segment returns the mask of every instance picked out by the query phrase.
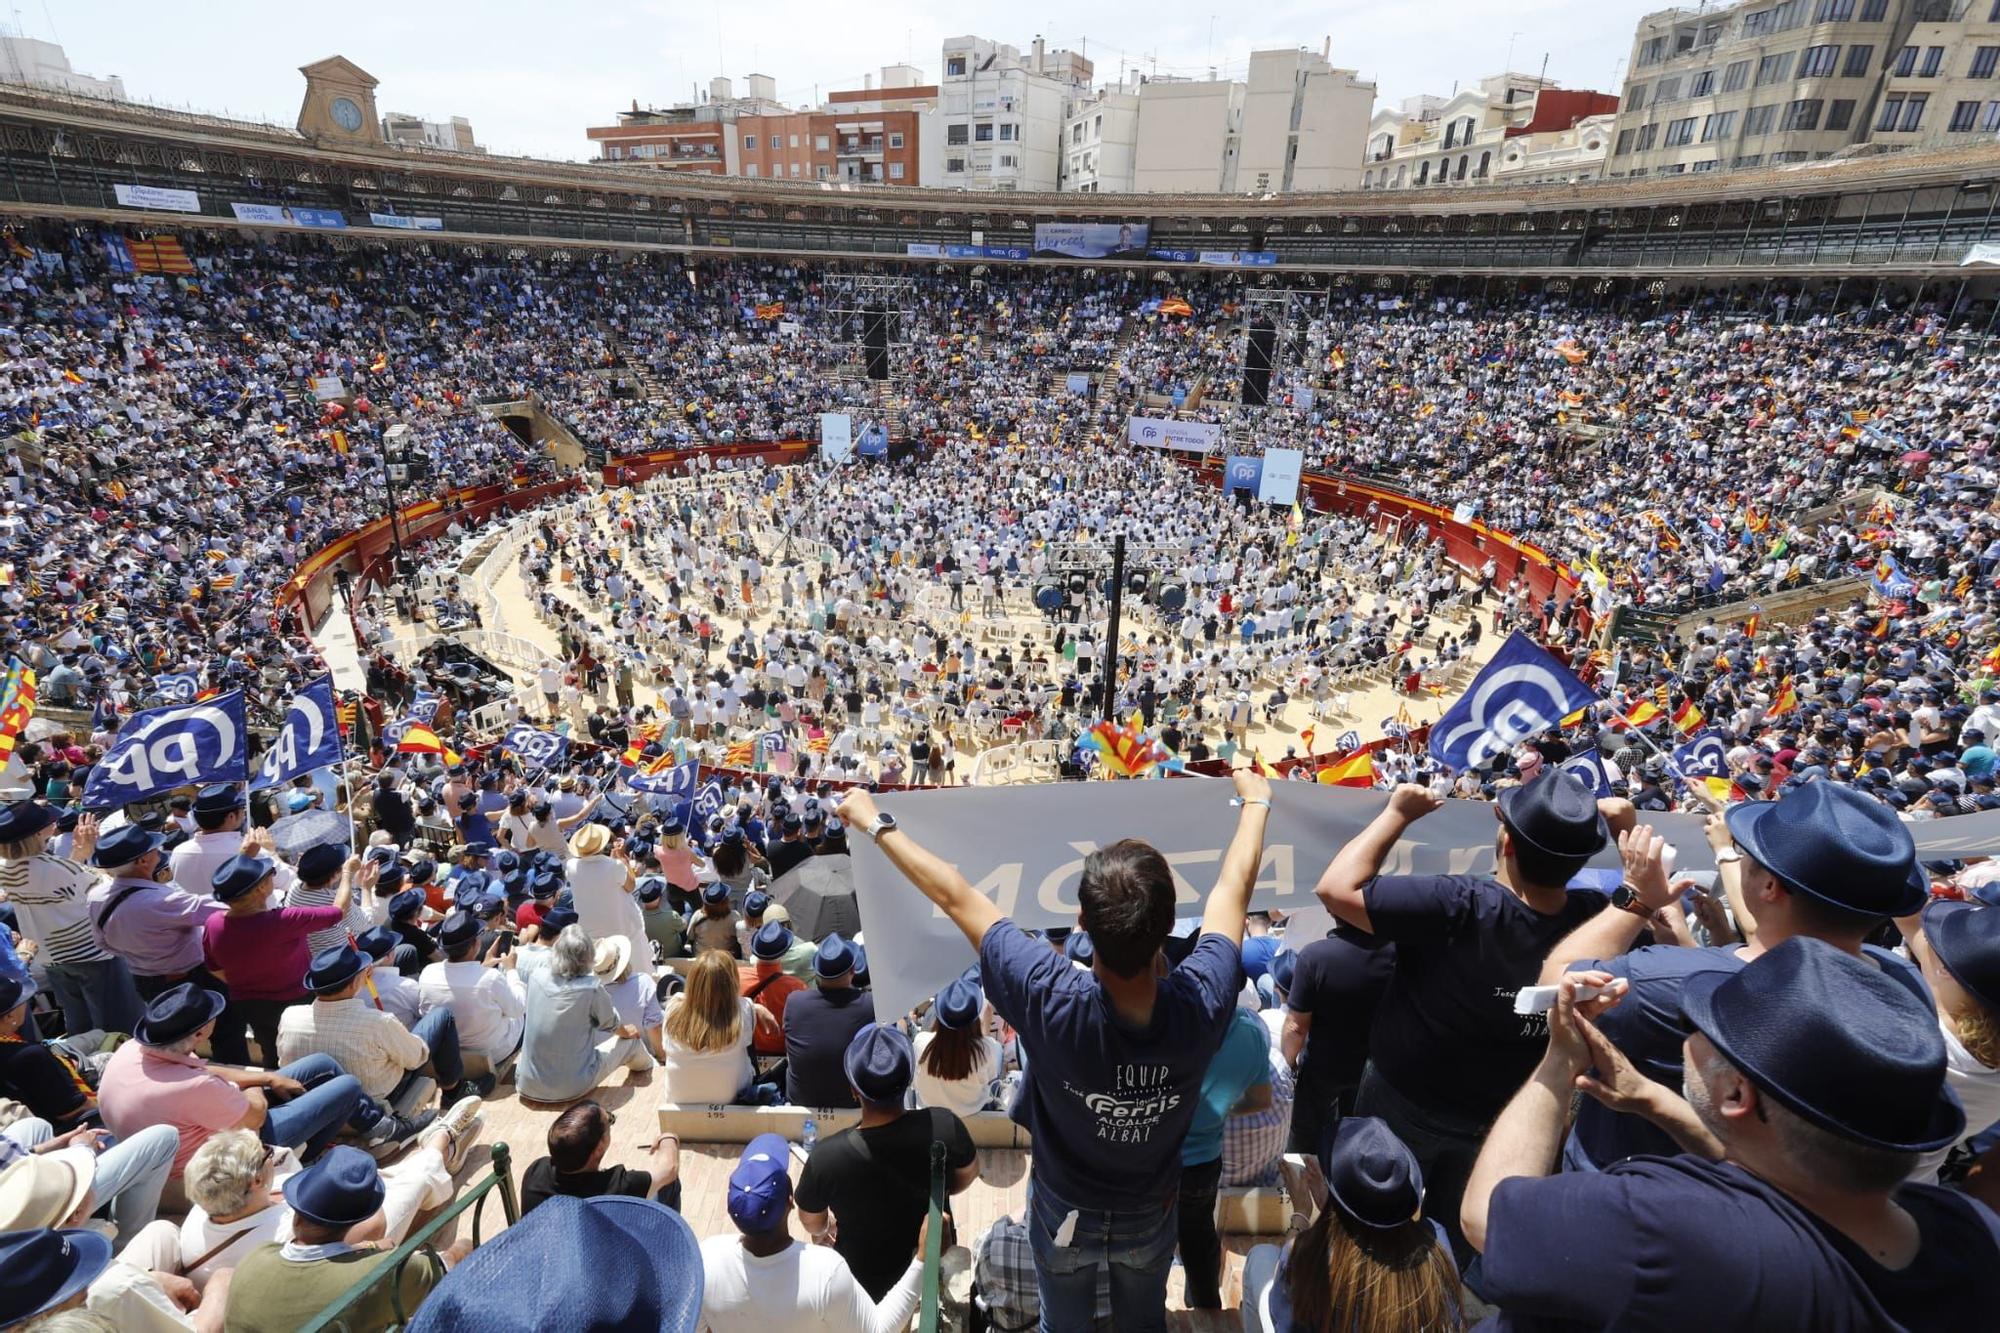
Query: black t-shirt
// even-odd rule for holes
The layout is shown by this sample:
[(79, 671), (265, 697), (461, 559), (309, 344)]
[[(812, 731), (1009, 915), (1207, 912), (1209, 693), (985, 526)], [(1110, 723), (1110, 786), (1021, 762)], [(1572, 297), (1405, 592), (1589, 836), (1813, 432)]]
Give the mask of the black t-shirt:
[(521, 1211), (524, 1216), (544, 1201), (558, 1195), (579, 1198), (610, 1196), (650, 1197), (653, 1179), (648, 1171), (628, 1169), (621, 1164), (592, 1171), (564, 1174), (556, 1169), (551, 1157), (545, 1156), (531, 1163), (522, 1177)]
[(797, 841), (780, 841), (772, 844), (766, 853), (772, 879), (777, 879), (810, 857), (812, 853), (811, 844), (801, 839)]
[(1541, 1058), (1548, 1040), (1546, 1015), (1518, 1016), (1512, 1011), (1517, 990), (1536, 983), (1542, 964), (1554, 944), (1609, 904), (1602, 893), (1571, 892), (1561, 910), (1549, 916), (1535, 911), (1504, 886), (1480, 876), (1378, 876), (1362, 889), (1374, 936), (1397, 945), (1394, 974), (1376, 1012), (1370, 1035), (1370, 1057), (1380, 1074), (1402, 1095), (1457, 1122), (1490, 1122)]
[(1386, 940), (1344, 925), (1325, 938), (1309, 944), (1298, 953), (1292, 986), (1287, 994), (1287, 1008), (1314, 1018), (1298, 1071), (1298, 1097), (1328, 1101), (1339, 1090), (1357, 1087), (1368, 1056), (1370, 1027), (1378, 1004), (1394, 970), (1396, 948)]
[(847, 1262), (856, 1279), (877, 1302), (892, 1288), (911, 1260), (928, 1206), (930, 1143), (944, 1142), (948, 1170), (956, 1171), (975, 1161), (975, 1148), (960, 1117), (942, 1107), (909, 1111), (890, 1124), (841, 1131), (818, 1143), (802, 1172), (795, 1196), (799, 1208), (806, 1212), (832, 1211), (837, 1222), (836, 1249)]
[(784, 1026), (787, 1059), (786, 1099), (793, 1104), (809, 1107), (852, 1108), (858, 1104), (844, 1069), (844, 1053), (858, 1030), (876, 1020), (872, 995), (849, 987), (830, 990), (808, 990), (794, 994), (786, 1005)]
[(71, 1072), (58, 1057), (39, 1041), (0, 1041), (0, 1094), (25, 1104), (34, 1116), (58, 1125), (87, 1110), (88, 1103)]

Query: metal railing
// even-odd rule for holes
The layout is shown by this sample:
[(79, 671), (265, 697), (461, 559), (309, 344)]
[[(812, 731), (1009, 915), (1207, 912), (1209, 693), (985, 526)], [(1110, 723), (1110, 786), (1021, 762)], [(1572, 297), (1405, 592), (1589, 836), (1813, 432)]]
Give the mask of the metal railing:
[[(472, 1240), (475, 1247), (481, 1242), (484, 1199), (496, 1189), (500, 1194), (507, 1225), (517, 1223), (520, 1213), (511, 1173), (511, 1156), (506, 1143), (493, 1143), (491, 1171), (437, 1217), (411, 1235), (389, 1256), (306, 1325), (300, 1333), (320, 1333), (324, 1330), (351, 1330), (345, 1314), (385, 1282), (390, 1284), (390, 1297), (395, 1319), (388, 1327), (389, 1333), (406, 1326), (410, 1312), (403, 1309), (401, 1281), (407, 1262), (421, 1250), (438, 1258), (429, 1241), (469, 1209), (472, 1213)], [(941, 1144), (934, 1151), (933, 1188), (935, 1212), (942, 1160)], [(352, 1333), (374, 1333), (355, 1329)], [(927, 1266), (927, 1278), (933, 1270)]]

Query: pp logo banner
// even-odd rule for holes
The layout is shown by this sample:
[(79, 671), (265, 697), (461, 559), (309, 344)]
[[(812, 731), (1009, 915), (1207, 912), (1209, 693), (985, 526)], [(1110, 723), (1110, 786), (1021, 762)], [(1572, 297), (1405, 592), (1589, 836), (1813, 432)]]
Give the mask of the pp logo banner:
[(101, 809), (141, 801), (180, 786), (220, 782), (239, 782), (247, 779), (247, 739), (242, 691), (235, 690), (195, 705), (147, 709), (130, 717), (106, 756), (94, 767), (81, 804), (88, 809)]
[(502, 741), (502, 748), (512, 753), (531, 766), (546, 767), (556, 763), (567, 753), (568, 739), (560, 734), (540, 730), (521, 724), (509, 729)]
[(262, 757), (252, 791), (286, 782), (301, 774), (338, 764), (344, 756), (334, 706), (332, 679), (328, 675), (302, 689), (292, 700), (284, 725)]
[(1438, 761), (1457, 771), (1480, 767), (1505, 754), (1515, 746), (1557, 725), (1561, 719), (1593, 702), (1595, 696), (1568, 668), (1518, 630), (1507, 640), (1468, 690), (1431, 729), (1429, 751)]

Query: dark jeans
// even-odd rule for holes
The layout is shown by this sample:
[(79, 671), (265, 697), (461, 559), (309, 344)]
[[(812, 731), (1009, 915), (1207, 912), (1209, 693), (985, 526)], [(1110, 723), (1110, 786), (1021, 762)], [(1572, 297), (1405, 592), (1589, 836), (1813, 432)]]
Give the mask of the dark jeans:
[(1294, 1102), (1287, 1151), (1317, 1157), (1325, 1140), (1342, 1119), (1353, 1113), (1359, 1084), (1340, 1084), (1326, 1091), (1300, 1082)]
[(1446, 1228), (1461, 1273), (1477, 1254), (1464, 1239), (1459, 1220), (1463, 1193), (1491, 1121), (1422, 1106), (1401, 1094), (1370, 1063), (1365, 1069), (1356, 1102), (1355, 1114), (1382, 1118), (1412, 1152), (1420, 1166), (1424, 1186), (1423, 1215)]
[[(250, 1063), (245, 1031), (245, 1021), (236, 1002), (230, 1001), (219, 1014), (210, 1041), (211, 1058), (219, 1064), (246, 1066)], [(198, 967), (180, 977), (170, 977), (134, 975), (133, 980), (141, 999), (148, 1004), (167, 990), (184, 982), (228, 996), (227, 986), (204, 967)]]
[(1221, 1309), (1222, 1248), (1214, 1217), (1222, 1164), (1220, 1156), (1212, 1161), (1194, 1166), (1183, 1165), (1178, 1198), (1178, 1247), (1184, 1271), (1185, 1303), (1191, 1309)]
[(386, 1100), (393, 1103), (420, 1077), (427, 1074), (435, 1079), (441, 1090), (448, 1092), (458, 1087), (464, 1078), (464, 1067), (454, 1015), (448, 1006), (440, 1006), (425, 1014), (411, 1029), (412, 1033), (424, 1040), (430, 1051), (431, 1058), (428, 1064), (406, 1072)]
[(331, 1056), (315, 1053), (277, 1071), (303, 1085), (307, 1091), (283, 1103), (272, 1101), (260, 1135), (266, 1145), (298, 1147), (302, 1159), (309, 1161), (331, 1143), (345, 1125), (364, 1133), (380, 1118), (354, 1075), (346, 1074)]

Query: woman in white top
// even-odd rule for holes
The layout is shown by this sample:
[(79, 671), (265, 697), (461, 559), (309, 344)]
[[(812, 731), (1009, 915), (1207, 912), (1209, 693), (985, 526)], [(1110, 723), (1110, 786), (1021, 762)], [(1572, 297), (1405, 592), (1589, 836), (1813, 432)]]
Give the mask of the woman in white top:
[(699, 956), (687, 975), (685, 991), (669, 1000), (662, 1031), (666, 1100), (680, 1104), (730, 1104), (755, 1081), (749, 1048), (759, 1020), (775, 1023), (755, 1002), (740, 995), (737, 966), (725, 952), (710, 949)]
[(584, 827), (571, 841), (572, 856), (566, 863), (567, 880), (580, 925), (594, 941), (616, 934), (627, 939), (637, 972), (650, 976), (652, 952), (645, 928), (644, 914), (636, 896), (637, 873), (620, 846), (615, 855), (604, 854), (612, 839), (608, 827), (594, 822)]
[(948, 1109), (963, 1118), (985, 1109), (991, 1101), (1003, 1067), (1000, 1044), (982, 1031), (979, 1021), (982, 1007), (980, 992), (962, 978), (949, 984), (937, 997), (932, 1010), (933, 1028), (917, 1036), (914, 1046), (916, 1061), (914, 1087), (923, 1106)]
[[(1901, 918), (1897, 922), (1936, 1002), (1939, 1027), (1946, 1047), (1946, 1081), (1965, 1109), (1968, 1138), (2000, 1122), (2000, 908), (1943, 900), (1930, 903), (1920, 916)], [(1924, 1155), (1910, 1179), (1925, 1183), (1937, 1183), (1939, 1169), (1952, 1151), (1949, 1147)]]

